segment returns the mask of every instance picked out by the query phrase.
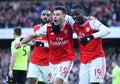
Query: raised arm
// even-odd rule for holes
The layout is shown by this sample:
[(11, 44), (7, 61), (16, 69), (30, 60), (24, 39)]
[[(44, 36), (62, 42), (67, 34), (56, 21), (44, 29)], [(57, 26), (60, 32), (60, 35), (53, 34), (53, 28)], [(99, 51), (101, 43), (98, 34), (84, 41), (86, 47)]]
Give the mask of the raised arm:
[(22, 44), (25, 44), (32, 40), (34, 38), (41, 36), (45, 36), (46, 34), (47, 28), (47, 24), (45, 24), (45, 25), (40, 28), (40, 29), (35, 32), (28, 35), (19, 43), (18, 42), (15, 46), (15, 48), (17, 48), (21, 47)]

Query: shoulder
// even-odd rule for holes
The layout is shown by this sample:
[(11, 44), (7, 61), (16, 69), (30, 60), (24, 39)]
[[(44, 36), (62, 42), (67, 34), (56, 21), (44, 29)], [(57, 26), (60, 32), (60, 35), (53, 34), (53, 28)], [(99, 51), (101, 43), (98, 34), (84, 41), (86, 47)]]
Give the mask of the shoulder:
[(12, 41), (11, 44), (14, 45), (14, 44), (19, 43), (20, 39), (16, 39)]
[(88, 18), (87, 16), (88, 20), (98, 20), (93, 16), (88, 16)]
[(71, 27), (71, 26), (68, 22), (67, 24), (66, 22), (65, 27)]
[(75, 23), (72, 17), (73, 16), (67, 15), (66, 15), (65, 19), (66, 23), (73, 24)]
[(70, 15), (66, 15), (65, 19), (71, 19), (72, 17)]
[(99, 24), (102, 24), (97, 20), (98, 19), (92, 16), (88, 16), (88, 20), (91, 26), (101, 25)]
[(48, 27), (46, 28), (51, 28), (53, 26), (51, 25), (53, 24), (49, 23), (45, 25)]
[(41, 25), (39, 24), (40, 25), (35, 25), (33, 28), (35, 32), (37, 30), (40, 29)]

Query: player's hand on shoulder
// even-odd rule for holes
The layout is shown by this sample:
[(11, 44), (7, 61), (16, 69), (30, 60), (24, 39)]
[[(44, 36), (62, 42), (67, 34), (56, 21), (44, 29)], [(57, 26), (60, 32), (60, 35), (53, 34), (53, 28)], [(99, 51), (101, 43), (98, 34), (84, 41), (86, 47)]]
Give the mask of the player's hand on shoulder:
[(16, 50), (17, 49), (21, 47), (21, 43), (16, 43), (15, 46)]

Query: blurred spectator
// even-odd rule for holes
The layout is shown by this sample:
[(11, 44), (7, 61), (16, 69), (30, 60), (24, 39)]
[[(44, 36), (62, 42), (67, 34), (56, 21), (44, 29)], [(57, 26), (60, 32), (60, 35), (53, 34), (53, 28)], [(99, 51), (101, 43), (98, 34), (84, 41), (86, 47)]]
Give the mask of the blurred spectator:
[(22, 1), (6, 1), (0, 2), (0, 28), (12, 28), (18, 26), (24, 27), (28, 27), (30, 28), (39, 23), (40, 23), (40, 19), (39, 15), (44, 8), (47, 8), (51, 10), (52, 11), (55, 7), (56, 6), (61, 5), (66, 7), (69, 15), (70, 10), (73, 6), (78, 4), (82, 4), (85, 9), (86, 9), (86, 13), (89, 15), (92, 15), (99, 19), (101, 22), (107, 26), (120, 26), (120, 4), (119, 0), (73, 0), (64, 0), (66, 1), (60, 0), (56, 0), (52, 1), (52, 2), (48, 0), (36, 1), (33, 0), (29, 1), (26, 0)]

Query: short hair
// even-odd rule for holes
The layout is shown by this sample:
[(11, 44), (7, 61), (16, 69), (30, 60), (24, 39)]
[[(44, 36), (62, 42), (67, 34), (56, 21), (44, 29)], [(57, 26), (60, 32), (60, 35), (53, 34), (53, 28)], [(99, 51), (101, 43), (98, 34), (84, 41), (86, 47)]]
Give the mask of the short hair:
[(63, 6), (57, 6), (57, 8), (56, 6), (54, 10), (60, 10), (65, 14), (67, 14), (67, 11), (65, 7)]
[(14, 33), (19, 36), (21, 35), (21, 28), (17, 27), (18, 28), (14, 28)]
[(85, 13), (85, 9), (82, 7), (84, 6), (78, 5), (74, 6), (73, 5), (72, 9), (79, 9), (84, 13)]
[(46, 8), (47, 9), (43, 9), (41, 13), (41, 14), (45, 11), (49, 11), (51, 14), (51, 11), (50, 10)]

